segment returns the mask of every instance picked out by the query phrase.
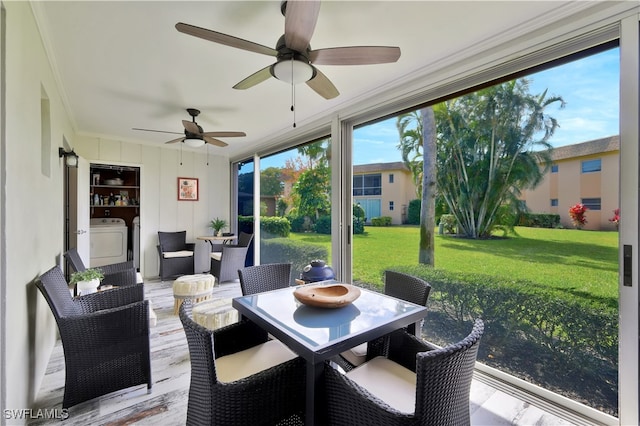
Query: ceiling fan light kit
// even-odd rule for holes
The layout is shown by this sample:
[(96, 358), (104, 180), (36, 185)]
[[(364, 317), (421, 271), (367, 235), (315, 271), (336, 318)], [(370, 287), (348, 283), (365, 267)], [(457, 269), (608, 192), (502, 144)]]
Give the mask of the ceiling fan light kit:
[(389, 63), (396, 62), (400, 56), (399, 47), (375, 46), (357, 46), (339, 47), (311, 50), (310, 41), (316, 26), (320, 8), (320, 0), (296, 1), (291, 0), (281, 2), (281, 11), (285, 18), (285, 31), (276, 44), (275, 49), (250, 41), (226, 34), (180, 22), (175, 26), (178, 31), (188, 35), (231, 47), (277, 58), (276, 62), (252, 74), (232, 87), (241, 90), (250, 88), (272, 77), (294, 85), (305, 82), (313, 90), (325, 99), (332, 99), (338, 96), (339, 92), (330, 80), (313, 65), (356, 65)]
[(191, 138), (184, 138), (184, 143), (188, 146), (193, 148), (197, 148), (201, 147), (205, 145), (205, 143), (203, 139)]
[(306, 82), (312, 79), (315, 75), (314, 69), (310, 64), (297, 60), (292, 59), (288, 60), (280, 61), (271, 66), (271, 74), (277, 79), (292, 84), (298, 84)]
[[(181, 142), (190, 147), (194, 148), (198, 148), (208, 144), (214, 145), (220, 147), (226, 147), (228, 144), (216, 138), (219, 137), (243, 137), (247, 135), (243, 132), (228, 131), (208, 132), (204, 132), (201, 126), (198, 125), (195, 119), (200, 113), (199, 109), (191, 108), (187, 108), (187, 111), (192, 118), (192, 121), (182, 120), (183, 128), (184, 126), (183, 136), (164, 143), (171, 144)], [(134, 128), (132, 129), (134, 130), (154, 132), (176, 134), (180, 134), (182, 133), (149, 129)]]

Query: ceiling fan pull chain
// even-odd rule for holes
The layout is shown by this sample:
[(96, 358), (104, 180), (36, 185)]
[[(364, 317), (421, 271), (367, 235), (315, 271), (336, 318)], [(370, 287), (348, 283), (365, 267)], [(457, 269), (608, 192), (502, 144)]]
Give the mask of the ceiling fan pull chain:
[(206, 147), (207, 153), (207, 160), (206, 164), (208, 167), (209, 163), (209, 147), (207, 143)]
[(183, 162), (182, 164), (182, 143), (180, 146), (180, 164), (182, 167)]
[[(293, 128), (296, 128), (295, 103), (295, 85), (293, 80), (292, 78), (291, 85), (292, 90), (291, 93), (292, 97), (291, 102), (292, 103), (291, 110), (293, 113)], [(290, 62), (291, 66), (291, 74), (293, 77), (294, 68), (293, 55)]]

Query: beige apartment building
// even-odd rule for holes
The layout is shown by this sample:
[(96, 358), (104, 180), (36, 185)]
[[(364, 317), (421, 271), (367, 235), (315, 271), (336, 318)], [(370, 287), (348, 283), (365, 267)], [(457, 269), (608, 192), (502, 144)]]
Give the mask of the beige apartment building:
[(573, 227), (568, 211), (571, 206), (581, 202), (588, 208), (586, 214), (587, 222), (583, 229), (594, 230), (615, 230), (617, 226), (609, 220), (614, 216), (614, 210), (619, 208), (619, 161), (620, 145), (619, 136), (613, 136), (580, 143), (554, 148), (552, 155), (553, 164), (541, 183), (533, 190), (523, 191), (522, 199), (532, 213), (545, 213), (560, 214), (561, 225), (568, 228)]
[(410, 170), (401, 162), (392, 162), (390, 163), (378, 163), (353, 166), (353, 194), (354, 202), (361, 205), (365, 211), (367, 225), (371, 223), (371, 218), (383, 216), (391, 217), (393, 225), (399, 225), (406, 222), (409, 202), (416, 198), (416, 187), (413, 182)]

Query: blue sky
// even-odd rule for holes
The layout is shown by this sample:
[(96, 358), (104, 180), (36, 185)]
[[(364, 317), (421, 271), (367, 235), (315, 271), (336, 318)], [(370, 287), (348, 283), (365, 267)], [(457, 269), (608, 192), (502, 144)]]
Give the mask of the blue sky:
[[(554, 103), (546, 112), (557, 119), (560, 126), (550, 141), (553, 146), (561, 146), (619, 134), (619, 49), (616, 48), (605, 52), (534, 74), (529, 76), (531, 93), (539, 94), (548, 88), (548, 95), (557, 95), (562, 97), (566, 104), (562, 110)], [(354, 135), (354, 164), (365, 164), (383, 162), (401, 161), (401, 156), (397, 149), (398, 137), (395, 118), (357, 129)]]
[[(619, 49), (616, 48), (528, 76), (530, 80), (530, 93), (539, 94), (548, 88), (548, 95), (557, 95), (562, 97), (566, 104), (562, 110), (557, 103), (547, 108), (546, 113), (556, 118), (560, 126), (550, 141), (553, 146), (561, 146), (619, 134)], [(354, 164), (366, 164), (384, 162), (402, 161), (397, 146), (399, 137), (396, 127), (396, 118), (388, 120), (356, 129), (354, 133)], [(263, 168), (271, 166), (283, 166), (286, 159), (297, 156), (297, 152), (293, 151), (274, 156), (260, 162)]]

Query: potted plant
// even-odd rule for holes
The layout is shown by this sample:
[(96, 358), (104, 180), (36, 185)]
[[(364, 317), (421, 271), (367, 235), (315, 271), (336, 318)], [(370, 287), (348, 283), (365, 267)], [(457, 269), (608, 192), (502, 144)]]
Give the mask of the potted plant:
[(70, 283), (73, 285), (77, 285), (78, 294), (81, 295), (88, 294), (96, 292), (101, 280), (105, 277), (101, 269), (97, 268), (88, 268), (83, 271), (75, 272), (71, 275)]
[(228, 225), (227, 224), (226, 220), (222, 219), (216, 217), (215, 219), (211, 221), (209, 227), (213, 229), (214, 233), (214, 236), (221, 236), (222, 234), (222, 229), (226, 227)]

